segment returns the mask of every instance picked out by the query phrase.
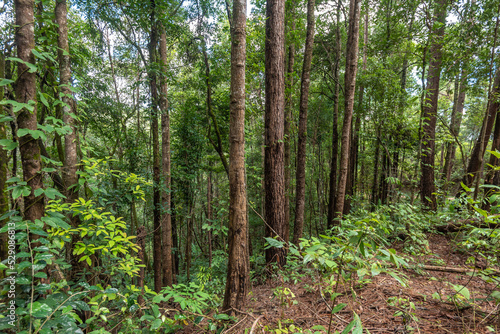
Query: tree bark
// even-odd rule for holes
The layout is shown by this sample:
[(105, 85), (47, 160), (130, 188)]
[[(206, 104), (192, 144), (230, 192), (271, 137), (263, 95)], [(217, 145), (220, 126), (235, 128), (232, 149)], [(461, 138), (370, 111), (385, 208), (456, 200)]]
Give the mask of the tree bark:
[(346, 192), (348, 167), (349, 167), (349, 162), (350, 142), (355, 90), (357, 69), (359, 30), (360, 8), (361, 0), (351, 0), (350, 4), (349, 25), (346, 60), (345, 79), (345, 110), (342, 133), (339, 181), (337, 191), (335, 211), (334, 215), (339, 221), (342, 217)]
[(150, 68), (148, 74), (150, 83), (151, 97), (152, 139), (153, 161), (153, 251), (154, 283), (154, 288), (157, 293), (162, 289), (162, 252), (161, 213), (161, 193), (160, 191), (161, 185), (159, 143), (158, 106), (157, 75), (152, 67), (156, 62), (156, 49), (158, 42), (157, 22), (155, 13), (156, 7), (155, 0), (150, 0), (150, 22), (151, 26), (149, 48), (149, 64)]
[(298, 245), (300, 237), (302, 238), (304, 222), (305, 202), (305, 179), (306, 155), (307, 133), (307, 115), (310, 80), (310, 76), (314, 39), (314, 31), (315, 17), (314, 13), (315, 5), (315, 0), (308, 0), (307, 7), (307, 27), (303, 65), (301, 83), (301, 91), (299, 113), (298, 143), (297, 148), (296, 188), (296, 206), (293, 243)]
[[(285, 116), (284, 129), (284, 136), (285, 140), (284, 147), (285, 171), (285, 217), (286, 229), (284, 238), (287, 243), (289, 241), (290, 227), (290, 205), (291, 179), (290, 172), (292, 167), (291, 164), (291, 135), (290, 130), (293, 117), (293, 78), (295, 58), (295, 41), (292, 39), (289, 46), (288, 55), (286, 86)], [(296, 28), (295, 17), (295, 3), (292, 3), (292, 7), (290, 11), (291, 26), (290, 30), (294, 32)]]
[(164, 181), (162, 195), (162, 240), (163, 246), (162, 250), (163, 256), (163, 286), (167, 286), (171, 287), (173, 283), (172, 260), (172, 228), (170, 204), (171, 196), (171, 166), (170, 143), (170, 120), (168, 108), (168, 86), (166, 78), (167, 58), (167, 51), (166, 34), (163, 26), (160, 36), (160, 58), (163, 74), (161, 79), (160, 94), (161, 123), (162, 131), (162, 172)]
[(223, 310), (234, 315), (234, 309), (241, 309), (245, 306), (249, 285), (249, 258), (247, 216), (247, 200), (245, 174), (245, 78), (246, 52), (246, 0), (233, 0), (233, 5), (231, 49), (231, 85), (230, 108), (230, 132), (229, 137), (230, 143), (229, 182), (230, 192), (228, 240), (229, 246), (227, 278), (223, 306)]
[[(23, 173), (23, 178), (31, 190), (30, 194), (24, 197), (24, 219), (34, 222), (36, 219), (40, 219), (44, 213), (44, 197), (41, 195), (36, 197), (34, 193), (36, 190), (43, 187), (40, 151), (37, 141), (29, 134), (19, 137), (19, 144)], [(34, 35), (34, 0), (15, 0), (16, 31), (15, 40), (17, 47), (17, 57), (24, 62), (35, 64), (35, 59), (31, 50), (35, 48)], [(18, 76), (15, 90), (17, 102), (27, 104), (31, 101), (34, 110), (30, 111), (24, 107), (17, 116), (17, 130), (24, 129), (33, 131), (37, 129), (36, 86), (36, 74), (28, 72), (29, 68), (25, 63), (18, 63)]]
[(421, 166), (421, 203), (428, 209), (434, 211), (437, 209), (437, 204), (435, 192), (434, 162), (435, 156), (435, 134), (438, 104), (443, 40), (445, 29), (448, 0), (438, 0), (435, 5), (433, 26), (431, 32), (430, 60), (429, 64), (426, 93), (423, 111), (423, 132), (422, 143)]
[[(285, 215), (284, 210), (285, 204), (284, 169), (284, 67), (284, 0), (268, 0), (266, 4), (266, 29), (265, 52), (265, 151), (264, 168), (266, 237), (273, 237), (278, 236), (282, 241), (285, 234)], [(281, 268), (286, 262), (286, 253), (285, 248), (279, 248), (271, 247), (266, 250), (266, 263), (277, 262)]]
[(335, 211), (337, 176), (338, 152), (338, 118), (339, 96), (339, 91), (340, 87), (339, 80), (339, 68), (341, 48), (340, 29), (340, 7), (341, 3), (339, 2), (337, 7), (336, 38), (336, 45), (335, 50), (336, 50), (334, 70), (333, 77), (334, 75), (334, 107), (333, 114), (332, 137), (332, 156), (330, 166), (329, 188), (330, 186), (328, 210), (327, 225), (329, 229), (334, 225)]

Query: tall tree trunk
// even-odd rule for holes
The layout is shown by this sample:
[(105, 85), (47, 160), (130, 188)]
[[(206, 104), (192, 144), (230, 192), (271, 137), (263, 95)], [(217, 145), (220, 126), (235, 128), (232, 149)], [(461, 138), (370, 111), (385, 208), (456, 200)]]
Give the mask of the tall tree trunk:
[(212, 231), (211, 229), (213, 217), (212, 200), (212, 172), (210, 171), (208, 175), (207, 184), (207, 211), (206, 215), (209, 228), (207, 234), (208, 247), (209, 255), (208, 253), (209, 259), (209, 267), (213, 266), (212, 265), (212, 254), (213, 250), (212, 239)]
[(245, 80), (246, 50), (246, 0), (233, 0), (233, 19), (231, 39), (231, 84), (230, 107), (230, 128), (229, 183), (230, 191), (228, 239), (229, 245), (227, 278), (223, 306), (223, 310), (231, 314), (235, 313), (234, 309), (242, 309), (246, 302), (246, 298), (249, 288), (249, 259), (247, 210), (246, 201), (247, 203), (245, 172)]
[[(290, 206), (291, 184), (291, 179), (290, 172), (292, 167), (291, 164), (291, 135), (290, 130), (293, 117), (293, 79), (295, 56), (295, 41), (291, 39), (288, 52), (287, 76), (285, 84), (286, 84), (286, 89), (285, 114), (284, 133), (285, 141), (284, 146), (285, 168), (285, 217), (286, 229), (284, 239), (287, 243), (289, 241), (290, 227)], [(292, 1), (292, 7), (290, 10), (290, 16), (291, 24), (290, 31), (295, 31), (296, 27), (295, 18), (295, 2)]]
[[(145, 252), (146, 252), (145, 248), (146, 242), (145, 244), (146, 231), (144, 226), (140, 226), (137, 230), (137, 243), (139, 246), (138, 254), (139, 264), (146, 265), (145, 256)], [(142, 294), (142, 289), (144, 288), (145, 276), (145, 267), (140, 267), (139, 274), (137, 278), (137, 285), (141, 290), (141, 295), (139, 295), (138, 301), (139, 305), (143, 305), (144, 301)]]
[(461, 77), (456, 79), (455, 90), (456, 94), (456, 98), (454, 98), (454, 103), (451, 117), (450, 126), (450, 130), (451, 134), (454, 138), (452, 142), (447, 143), (444, 167), (443, 168), (443, 178), (449, 182), (450, 180), (455, 158), (456, 144), (455, 140), (458, 138), (463, 112), (466, 93), (465, 86), (465, 79), (466, 75), (463, 69), (462, 71)]
[[(0, 217), (4, 215), (9, 209), (9, 203), (7, 187), (8, 165), (8, 155), (6, 150), (0, 144)], [(8, 233), (0, 233), (0, 259), (8, 259)], [(0, 78), (5, 78), (5, 61), (3, 51), (0, 55)], [(7, 137), (5, 122), (0, 122), (0, 140), (5, 140)], [(3, 85), (0, 89), (0, 101), (4, 100), (4, 88)], [(6, 116), (3, 104), (0, 107), (0, 117)], [(0, 230), (7, 223), (7, 219), (0, 220)], [(3, 269), (0, 273), (0, 279), (5, 277)]]
[[(15, 0), (16, 31), (15, 40), (17, 47), (17, 57), (24, 62), (18, 64), (18, 76), (15, 90), (17, 102), (31, 105), (34, 109), (31, 111), (25, 108), (20, 111), (17, 117), (17, 130), (24, 129), (33, 131), (37, 129), (36, 86), (36, 74), (28, 72), (29, 68), (25, 63), (28, 63), (35, 64), (35, 59), (31, 50), (35, 48), (34, 35), (34, 0)], [(35, 196), (35, 191), (43, 187), (41, 168), (41, 164), (40, 149), (36, 140), (29, 134), (19, 137), (19, 147), (21, 158), (23, 173), (23, 179), (31, 190), (30, 194), (24, 197), (24, 219), (34, 222), (36, 219), (40, 219), (44, 213), (44, 196)]]
[(470, 187), (473, 185), (475, 178), (479, 173), (481, 168), (484, 155), (492, 131), (495, 118), (500, 108), (500, 103), (499, 99), (500, 91), (500, 69), (498, 69), (496, 73), (494, 83), (489, 95), (488, 109), (487, 108), (480, 134), (474, 146), (467, 169), (467, 172), (464, 177), (463, 182), (466, 186)]
[[(265, 52), (265, 151), (264, 168), (265, 198), (266, 237), (273, 237), (278, 236), (282, 241), (285, 234), (285, 215), (284, 210), (285, 204), (284, 170), (284, 80), (284, 0), (268, 0), (266, 4), (266, 29)], [(280, 267), (286, 263), (286, 249), (271, 247), (266, 250), (266, 263), (277, 262)]]
[(378, 180), (379, 166), (380, 144), (380, 142), (379, 135), (380, 131), (378, 127), (376, 131), (377, 133), (376, 137), (374, 160), (374, 167), (373, 178), (372, 193), (371, 198), (372, 206), (373, 204), (372, 209), (374, 209), (378, 204)]
[(162, 172), (164, 181), (162, 195), (162, 242), (163, 246), (162, 250), (163, 256), (162, 263), (163, 261), (163, 286), (167, 286), (171, 287), (173, 283), (172, 260), (172, 227), (170, 205), (171, 195), (171, 166), (170, 143), (170, 121), (168, 107), (168, 86), (166, 78), (167, 58), (167, 51), (166, 34), (163, 26), (160, 36), (160, 60), (164, 76), (161, 77), (160, 96), (161, 121), (162, 133)]
[(151, 26), (149, 48), (149, 63), (150, 67), (148, 75), (150, 83), (151, 97), (152, 139), (153, 161), (153, 252), (154, 282), (154, 288), (157, 293), (162, 289), (162, 252), (161, 213), (161, 194), (160, 190), (161, 186), (160, 158), (159, 147), (158, 101), (157, 76), (153, 67), (156, 62), (156, 49), (158, 42), (157, 22), (155, 13), (156, 9), (156, 5), (155, 0), (150, 0), (150, 22)]
[(359, 30), (360, 8), (361, 0), (350, 0), (349, 26), (346, 58), (345, 79), (345, 110), (342, 133), (341, 145), (340, 170), (339, 180), (336, 199), (335, 216), (339, 221), (342, 217), (346, 192), (348, 167), (349, 167), (349, 159), (351, 130), (354, 102), (357, 69)]
[(423, 109), (423, 129), (421, 163), (421, 200), (423, 205), (428, 209), (433, 211), (437, 209), (435, 181), (434, 172), (435, 148), (435, 134), (439, 92), (440, 74), (441, 70), (442, 54), (443, 38), (445, 30), (447, 7), (449, 0), (438, 0), (435, 4), (433, 25), (431, 32), (430, 60), (429, 65), (425, 101)]
[(334, 107), (333, 114), (332, 137), (332, 154), (330, 166), (329, 187), (329, 198), (328, 209), (327, 226), (329, 229), (334, 225), (336, 196), (337, 174), (338, 146), (338, 118), (339, 96), (339, 91), (340, 87), (339, 80), (339, 68), (341, 48), (340, 29), (340, 2), (338, 2), (336, 22), (336, 42), (335, 53), (336, 51), (335, 60), (334, 71), (333, 75), (335, 88), (334, 89)]
[(296, 184), (296, 206), (293, 243), (298, 244), (303, 232), (305, 204), (305, 178), (306, 156), (307, 132), (307, 115), (310, 80), (310, 75), (313, 49), (314, 39), (314, 31), (315, 17), (314, 13), (315, 7), (315, 0), (308, 0), (307, 7), (307, 27), (301, 83), (301, 95), (300, 100), (298, 138), (297, 153)]

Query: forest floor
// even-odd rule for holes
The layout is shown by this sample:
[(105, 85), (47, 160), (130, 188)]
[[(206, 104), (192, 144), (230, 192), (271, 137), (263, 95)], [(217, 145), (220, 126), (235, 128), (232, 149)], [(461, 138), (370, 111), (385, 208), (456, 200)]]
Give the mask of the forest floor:
[[(500, 327), (498, 306), (486, 298), (495, 288), (494, 284), (487, 283), (479, 277), (464, 273), (423, 270), (399, 269), (398, 274), (407, 276), (407, 287), (403, 286), (390, 275), (382, 274), (372, 277), (361, 285), (338, 288), (343, 294), (337, 298), (336, 304), (343, 303), (348, 305), (333, 316), (331, 333), (340, 332), (352, 321), (354, 312), (359, 315), (364, 328), (374, 333), (491, 333), (494, 327), (498, 331)], [(254, 285), (246, 309), (237, 316), (238, 321), (222, 333), (299, 333), (318, 325), (328, 328), (330, 320), (331, 300), (325, 291), (329, 288), (327, 283), (319, 283), (317, 278), (303, 276), (297, 283), (287, 282), (282, 279), (270, 279), (260, 285)], [(429, 238), (429, 254), (422, 256), (412, 256), (413, 264), (438, 265), (442, 267), (469, 268), (466, 263), (469, 256), (455, 250), (453, 240), (446, 236), (431, 234)], [(275, 297), (276, 287), (287, 287), (294, 295), (289, 294), (285, 301)], [(470, 293), (468, 301), (462, 296), (468, 293), (456, 293), (451, 284), (465, 286)], [(392, 246), (400, 252), (403, 243), (397, 243)], [(293, 322), (296, 329), (288, 330)]]

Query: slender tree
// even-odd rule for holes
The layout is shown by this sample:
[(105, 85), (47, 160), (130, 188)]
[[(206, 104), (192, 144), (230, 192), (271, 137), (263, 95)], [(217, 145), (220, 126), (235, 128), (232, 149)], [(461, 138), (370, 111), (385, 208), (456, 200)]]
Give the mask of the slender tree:
[(245, 78), (246, 50), (246, 0), (233, 0), (233, 6), (231, 44), (231, 85), (230, 108), (230, 132), (229, 179), (230, 195), (228, 240), (229, 244), (228, 267), (223, 309), (230, 313), (234, 313), (234, 309), (242, 309), (246, 301), (246, 297), (249, 287), (249, 257), (247, 217), (247, 201), (245, 175)]
[[(285, 205), (284, 168), (284, 92), (284, 0), (268, 0), (266, 4), (266, 29), (265, 52), (265, 144), (264, 171), (266, 237), (273, 237), (277, 236), (283, 241), (286, 229), (285, 215), (284, 211)], [(279, 248), (271, 247), (266, 250), (266, 263), (277, 262), (279, 266), (284, 266), (286, 259), (285, 248)]]
[(333, 71), (334, 85), (334, 94), (333, 99), (334, 107), (333, 114), (332, 137), (332, 156), (330, 164), (330, 169), (329, 184), (330, 188), (328, 208), (327, 225), (329, 229), (334, 225), (336, 196), (337, 188), (337, 176), (338, 154), (338, 119), (339, 97), (340, 84), (339, 83), (339, 67), (341, 51), (340, 24), (340, 19), (341, 3), (338, 1), (336, 17), (336, 30), (335, 62)]
[(155, 0), (150, 0), (150, 21), (151, 27), (149, 45), (149, 64), (150, 68), (148, 73), (151, 93), (152, 142), (153, 156), (153, 237), (153, 256), (154, 278), (154, 288), (156, 292), (160, 292), (162, 285), (162, 252), (161, 213), (161, 181), (159, 143), (158, 105), (159, 99), (158, 99), (157, 76), (154, 68), (157, 58), (157, 54), (156, 50), (158, 42), (158, 32), (157, 21), (155, 13), (156, 9), (156, 5)]
[(359, 37), (360, 8), (361, 0), (350, 0), (348, 36), (346, 57), (345, 80), (345, 87), (344, 91), (345, 97), (345, 107), (341, 141), (340, 170), (339, 177), (336, 200), (335, 212), (334, 214), (337, 219), (342, 219), (347, 183), (347, 176), (349, 165), (349, 158), (352, 120), (353, 112), (357, 69), (358, 51), (359, 47), (358, 43)]
[[(15, 89), (17, 102), (30, 105), (31, 111), (24, 107), (17, 116), (17, 127), (18, 131), (22, 129), (33, 131), (37, 129), (36, 86), (36, 73), (30, 71), (26, 63), (35, 64), (35, 59), (31, 50), (35, 48), (34, 37), (34, 1), (30, 0), (15, 0), (16, 31), (15, 40), (17, 47), (17, 57), (24, 62), (18, 64), (18, 76)], [(35, 139), (28, 133), (19, 137), (19, 147), (21, 158), (23, 173), (23, 178), (31, 190), (29, 195), (24, 197), (24, 219), (34, 221), (42, 217), (44, 213), (44, 199), (42, 195), (35, 197), (35, 190), (43, 187), (41, 168), (40, 147)]]
[(445, 30), (447, 7), (449, 0), (439, 0), (435, 2), (433, 25), (431, 31), (430, 54), (430, 58), (427, 81), (427, 85), (423, 110), (423, 129), (421, 163), (421, 201), (427, 209), (436, 210), (437, 206), (435, 191), (434, 163), (435, 155), (435, 135), (437, 112), (439, 93), (439, 86), (441, 74), (442, 53), (443, 39)]
[(296, 206), (293, 243), (298, 244), (303, 232), (305, 207), (305, 178), (306, 156), (307, 132), (307, 114), (309, 94), (311, 65), (314, 40), (314, 33), (315, 17), (314, 13), (315, 5), (315, 0), (308, 0), (307, 7), (307, 27), (303, 65), (301, 83), (301, 91), (299, 113), (298, 143), (297, 152), (296, 185)]
[(163, 259), (162, 263), (163, 277), (163, 286), (172, 286), (173, 282), (172, 261), (172, 227), (170, 206), (171, 196), (171, 166), (170, 143), (170, 120), (168, 108), (168, 100), (167, 96), (168, 90), (168, 86), (165, 74), (167, 65), (167, 50), (166, 33), (163, 27), (160, 36), (160, 58), (163, 74), (161, 78), (160, 93), (161, 124), (162, 132), (162, 172), (163, 176), (162, 207), (162, 220), (161, 224), (162, 232), (162, 247)]
[[(9, 209), (7, 185), (8, 165), (8, 158), (7, 151), (0, 144), (0, 217), (4, 215)], [(7, 259), (8, 255), (7, 233), (0, 233), (0, 259)], [(4, 54), (0, 52), (0, 78), (5, 78), (5, 63)], [(0, 122), (0, 140), (3, 140), (7, 138), (7, 133), (5, 125), (5, 122)], [(2, 101), (4, 97), (4, 87), (0, 87), (0, 101)], [(0, 105), (0, 117), (5, 116), (4, 111), (4, 106)], [(8, 219), (0, 220), (0, 229), (4, 226)], [(4, 277), (3, 271), (0, 271), (0, 279)]]

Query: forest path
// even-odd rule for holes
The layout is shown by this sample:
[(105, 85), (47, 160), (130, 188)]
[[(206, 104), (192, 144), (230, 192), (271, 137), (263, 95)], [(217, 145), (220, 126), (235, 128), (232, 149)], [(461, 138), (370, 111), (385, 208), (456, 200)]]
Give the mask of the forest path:
[[(388, 274), (381, 274), (371, 278), (363, 284), (359, 284), (353, 288), (346, 286), (339, 288), (339, 292), (348, 292), (337, 298), (336, 304), (344, 303), (348, 305), (333, 317), (332, 332), (341, 332), (353, 318), (353, 310), (360, 316), (363, 327), (374, 333), (491, 333), (487, 326), (498, 328), (500, 321), (493, 316), (499, 312), (493, 301), (484, 299), (496, 288), (494, 284), (486, 283), (483, 279), (462, 273), (421, 270), (417, 271), (403, 269), (398, 272), (407, 276), (408, 287), (404, 287)], [(325, 283), (319, 283), (319, 278), (294, 273), (299, 282), (279, 280), (268, 280), (265, 284), (254, 286), (245, 311), (238, 316), (240, 323), (223, 333), (247, 333), (254, 323), (254, 333), (277, 333), (276, 328), (290, 328), (291, 323), (305, 331), (319, 324), (328, 329), (331, 302), (327, 292), (329, 286)], [(411, 256), (414, 260), (412, 265), (421, 264), (464, 268), (469, 255), (455, 251), (453, 240), (447, 236), (432, 234), (428, 237), (430, 253), (424, 256)], [(274, 295), (279, 287), (288, 288), (295, 297), (285, 298), (282, 304)], [(452, 288), (452, 284), (465, 286), (471, 294), (468, 302)], [(401, 255), (402, 243), (393, 245)], [(302, 331), (294, 329), (284, 333), (297, 333)], [(395, 315), (399, 310), (401, 315)]]

